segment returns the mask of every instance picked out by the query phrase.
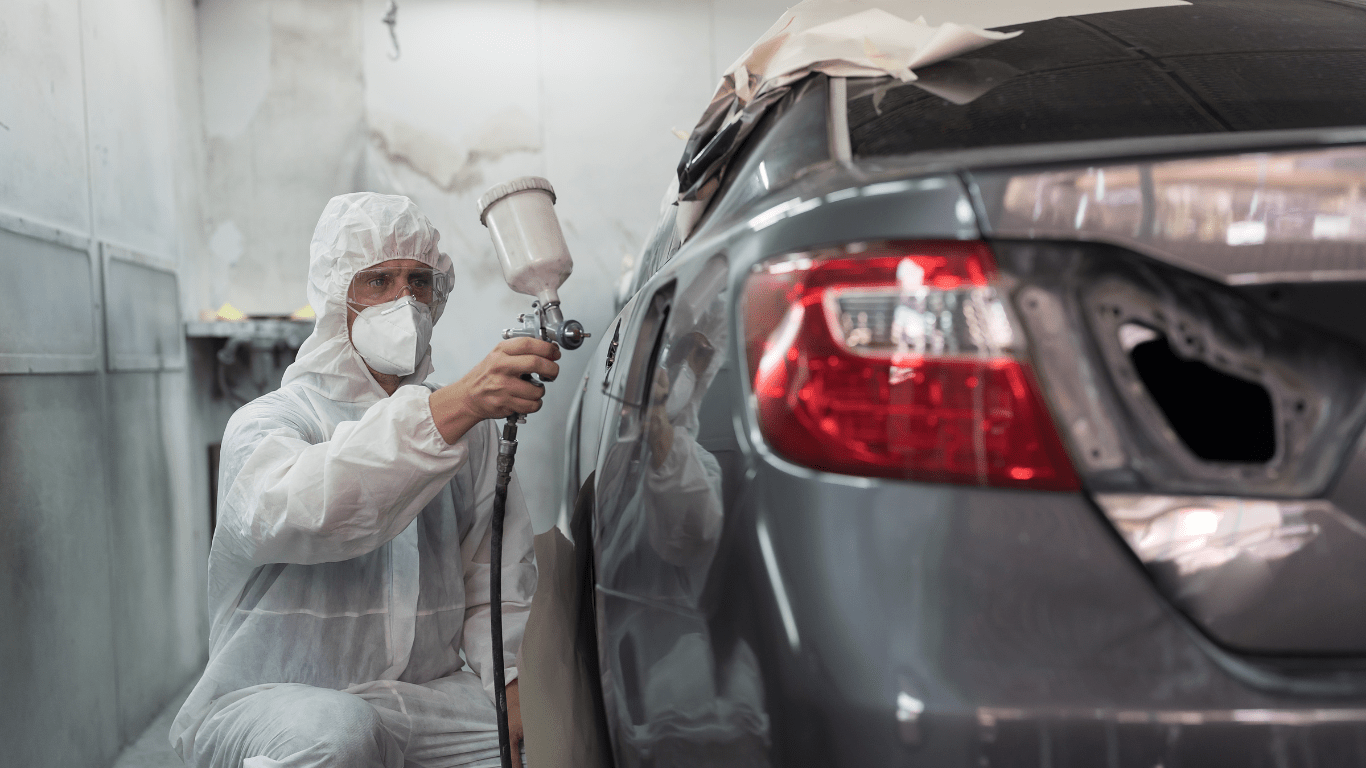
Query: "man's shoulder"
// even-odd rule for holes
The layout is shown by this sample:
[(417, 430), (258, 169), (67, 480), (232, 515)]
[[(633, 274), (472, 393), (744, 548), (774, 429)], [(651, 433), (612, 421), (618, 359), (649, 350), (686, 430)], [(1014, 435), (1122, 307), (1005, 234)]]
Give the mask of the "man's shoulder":
[(240, 407), (229, 420), (224, 437), (224, 442), (247, 433), (256, 433), (282, 428), (297, 432), (302, 439), (317, 442), (316, 430), (317, 415), (305, 392), (294, 381), (273, 391), (263, 394)]

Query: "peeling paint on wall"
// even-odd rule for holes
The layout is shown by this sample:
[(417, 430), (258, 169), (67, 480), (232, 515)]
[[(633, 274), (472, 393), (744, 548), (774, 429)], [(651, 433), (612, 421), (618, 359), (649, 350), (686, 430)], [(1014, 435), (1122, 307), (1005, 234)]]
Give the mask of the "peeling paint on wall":
[[(207, 191), (203, 216), (213, 227), (212, 263), (205, 268), (210, 304), (195, 311), (212, 309), (226, 300), (247, 314), (284, 315), (305, 304), (309, 241), (317, 219), (329, 197), (355, 190), (364, 177), (367, 138), (361, 46), (360, 0), (208, 0), (224, 5), (213, 11), (216, 19), (230, 13), (265, 19), (269, 43), (264, 97), (253, 107), (244, 127), (230, 136), (206, 130)], [(240, 51), (226, 47), (240, 59), (204, 60), (202, 66), (225, 68), (216, 79), (220, 87), (243, 92), (259, 88), (259, 51), (250, 48)], [(201, 34), (218, 34), (201, 20)], [(205, 94), (206, 111), (216, 96)], [(236, 27), (249, 26), (247, 21), (237, 20)]]
[(482, 169), (486, 163), (514, 153), (539, 153), (541, 149), (537, 125), (534, 118), (511, 106), (489, 119), (466, 150), (440, 136), (412, 125), (396, 117), (372, 109), (369, 114), (370, 140), (388, 161), (405, 166), (429, 181), (439, 190), (446, 193), (460, 193), (478, 190), (487, 185)]

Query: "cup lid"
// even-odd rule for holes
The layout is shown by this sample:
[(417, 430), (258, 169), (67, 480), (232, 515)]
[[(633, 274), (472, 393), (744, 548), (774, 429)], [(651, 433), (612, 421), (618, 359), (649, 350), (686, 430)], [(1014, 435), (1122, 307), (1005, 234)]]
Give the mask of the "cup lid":
[(556, 195), (550, 182), (542, 177), (530, 176), (524, 176), (496, 185), (485, 192), (478, 200), (479, 213), (481, 224), (487, 226), (485, 215), (489, 207), (498, 201), (514, 193), (531, 190), (542, 190), (549, 193), (553, 204), (556, 200)]

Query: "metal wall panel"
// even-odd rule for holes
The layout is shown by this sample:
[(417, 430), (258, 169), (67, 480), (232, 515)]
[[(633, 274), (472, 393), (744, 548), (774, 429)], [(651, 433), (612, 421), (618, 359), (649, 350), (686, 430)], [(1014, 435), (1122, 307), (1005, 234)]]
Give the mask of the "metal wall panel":
[[(177, 139), (176, 123), (189, 117), (188, 103), (177, 103), (173, 74), (190, 61), (193, 49), (183, 50), (167, 36), (168, 16), (174, 3), (131, 1), (81, 3), (83, 66), (86, 89), (87, 136), (91, 146), (90, 185), (91, 225), (100, 238), (122, 243), (143, 252), (169, 256), (177, 251), (178, 186), (188, 187), (190, 168), (178, 160), (184, 146)], [(191, 124), (185, 124), (185, 133), (192, 132)]]
[(0, 676), (6, 690), (0, 705), (0, 764), (7, 766), (99, 766), (111, 763), (120, 745), (114, 647), (112, 642), (109, 513), (103, 466), (107, 454), (102, 436), (105, 417), (100, 377), (95, 375), (0, 376), (0, 557)]
[[(81, 61), (81, 5), (78, 0), (8, 1), (3, 4), (4, 44), (0, 46), (0, 72), (4, 73), (4, 87), (0, 89), (0, 137), (0, 207), (83, 231), (90, 227), (86, 117)], [(126, 91), (137, 91), (138, 83), (126, 80)], [(112, 41), (128, 46), (127, 37)]]
[(182, 413), (186, 395), (183, 374), (138, 372), (111, 374), (107, 380), (108, 449), (104, 461), (108, 473), (106, 499), (110, 517), (109, 542), (112, 577), (112, 620), (120, 731), (125, 742), (135, 739), (199, 666), (198, 654), (187, 660), (181, 652), (184, 634), (194, 634), (200, 619), (185, 603), (183, 592), (203, 587), (184, 570), (177, 550), (185, 547), (182, 522), (177, 519), (175, 488), (186, 479), (172, 476), (189, 470), (174, 454), (168, 440), (176, 440), (176, 432), (166, 423)]
[(5, 300), (0, 303), (0, 373), (41, 373), (92, 372), (99, 369), (99, 357), (96, 312), (98, 306), (91, 255), (76, 236), (64, 236), (55, 229), (41, 237), (37, 231), (22, 234), (12, 230), (24, 228), (12, 216), (0, 220), (0, 270), (6, 290)]
[(106, 338), (109, 371), (183, 370), (185, 360), (183, 333), (180, 317), (177, 276), (173, 269), (155, 264), (145, 258), (106, 243), (101, 245), (105, 267)]

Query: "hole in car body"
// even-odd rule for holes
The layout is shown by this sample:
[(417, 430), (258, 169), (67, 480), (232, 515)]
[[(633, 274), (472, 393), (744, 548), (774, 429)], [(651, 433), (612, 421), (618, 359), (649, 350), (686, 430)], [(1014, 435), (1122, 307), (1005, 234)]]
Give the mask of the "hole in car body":
[(1144, 489), (1169, 493), (1308, 498), (1325, 492), (1366, 421), (1366, 350), (1348, 340), (1248, 299), (1246, 292), (1112, 245), (998, 241), (993, 244), (1003, 272), (1022, 283), (1014, 299), (1059, 422), (1066, 428), (1072, 456), (1084, 465), (1088, 487), (1115, 491)]
[[(1190, 452), (1204, 461), (1221, 462), (1262, 463), (1270, 461), (1276, 454), (1275, 418), (1272, 399), (1266, 387), (1256, 382), (1226, 373), (1203, 361), (1179, 356), (1165, 335), (1135, 324), (1121, 326), (1121, 341), (1139, 378), (1175, 433)], [(1188, 347), (1194, 344), (1194, 339), (1188, 339)]]

